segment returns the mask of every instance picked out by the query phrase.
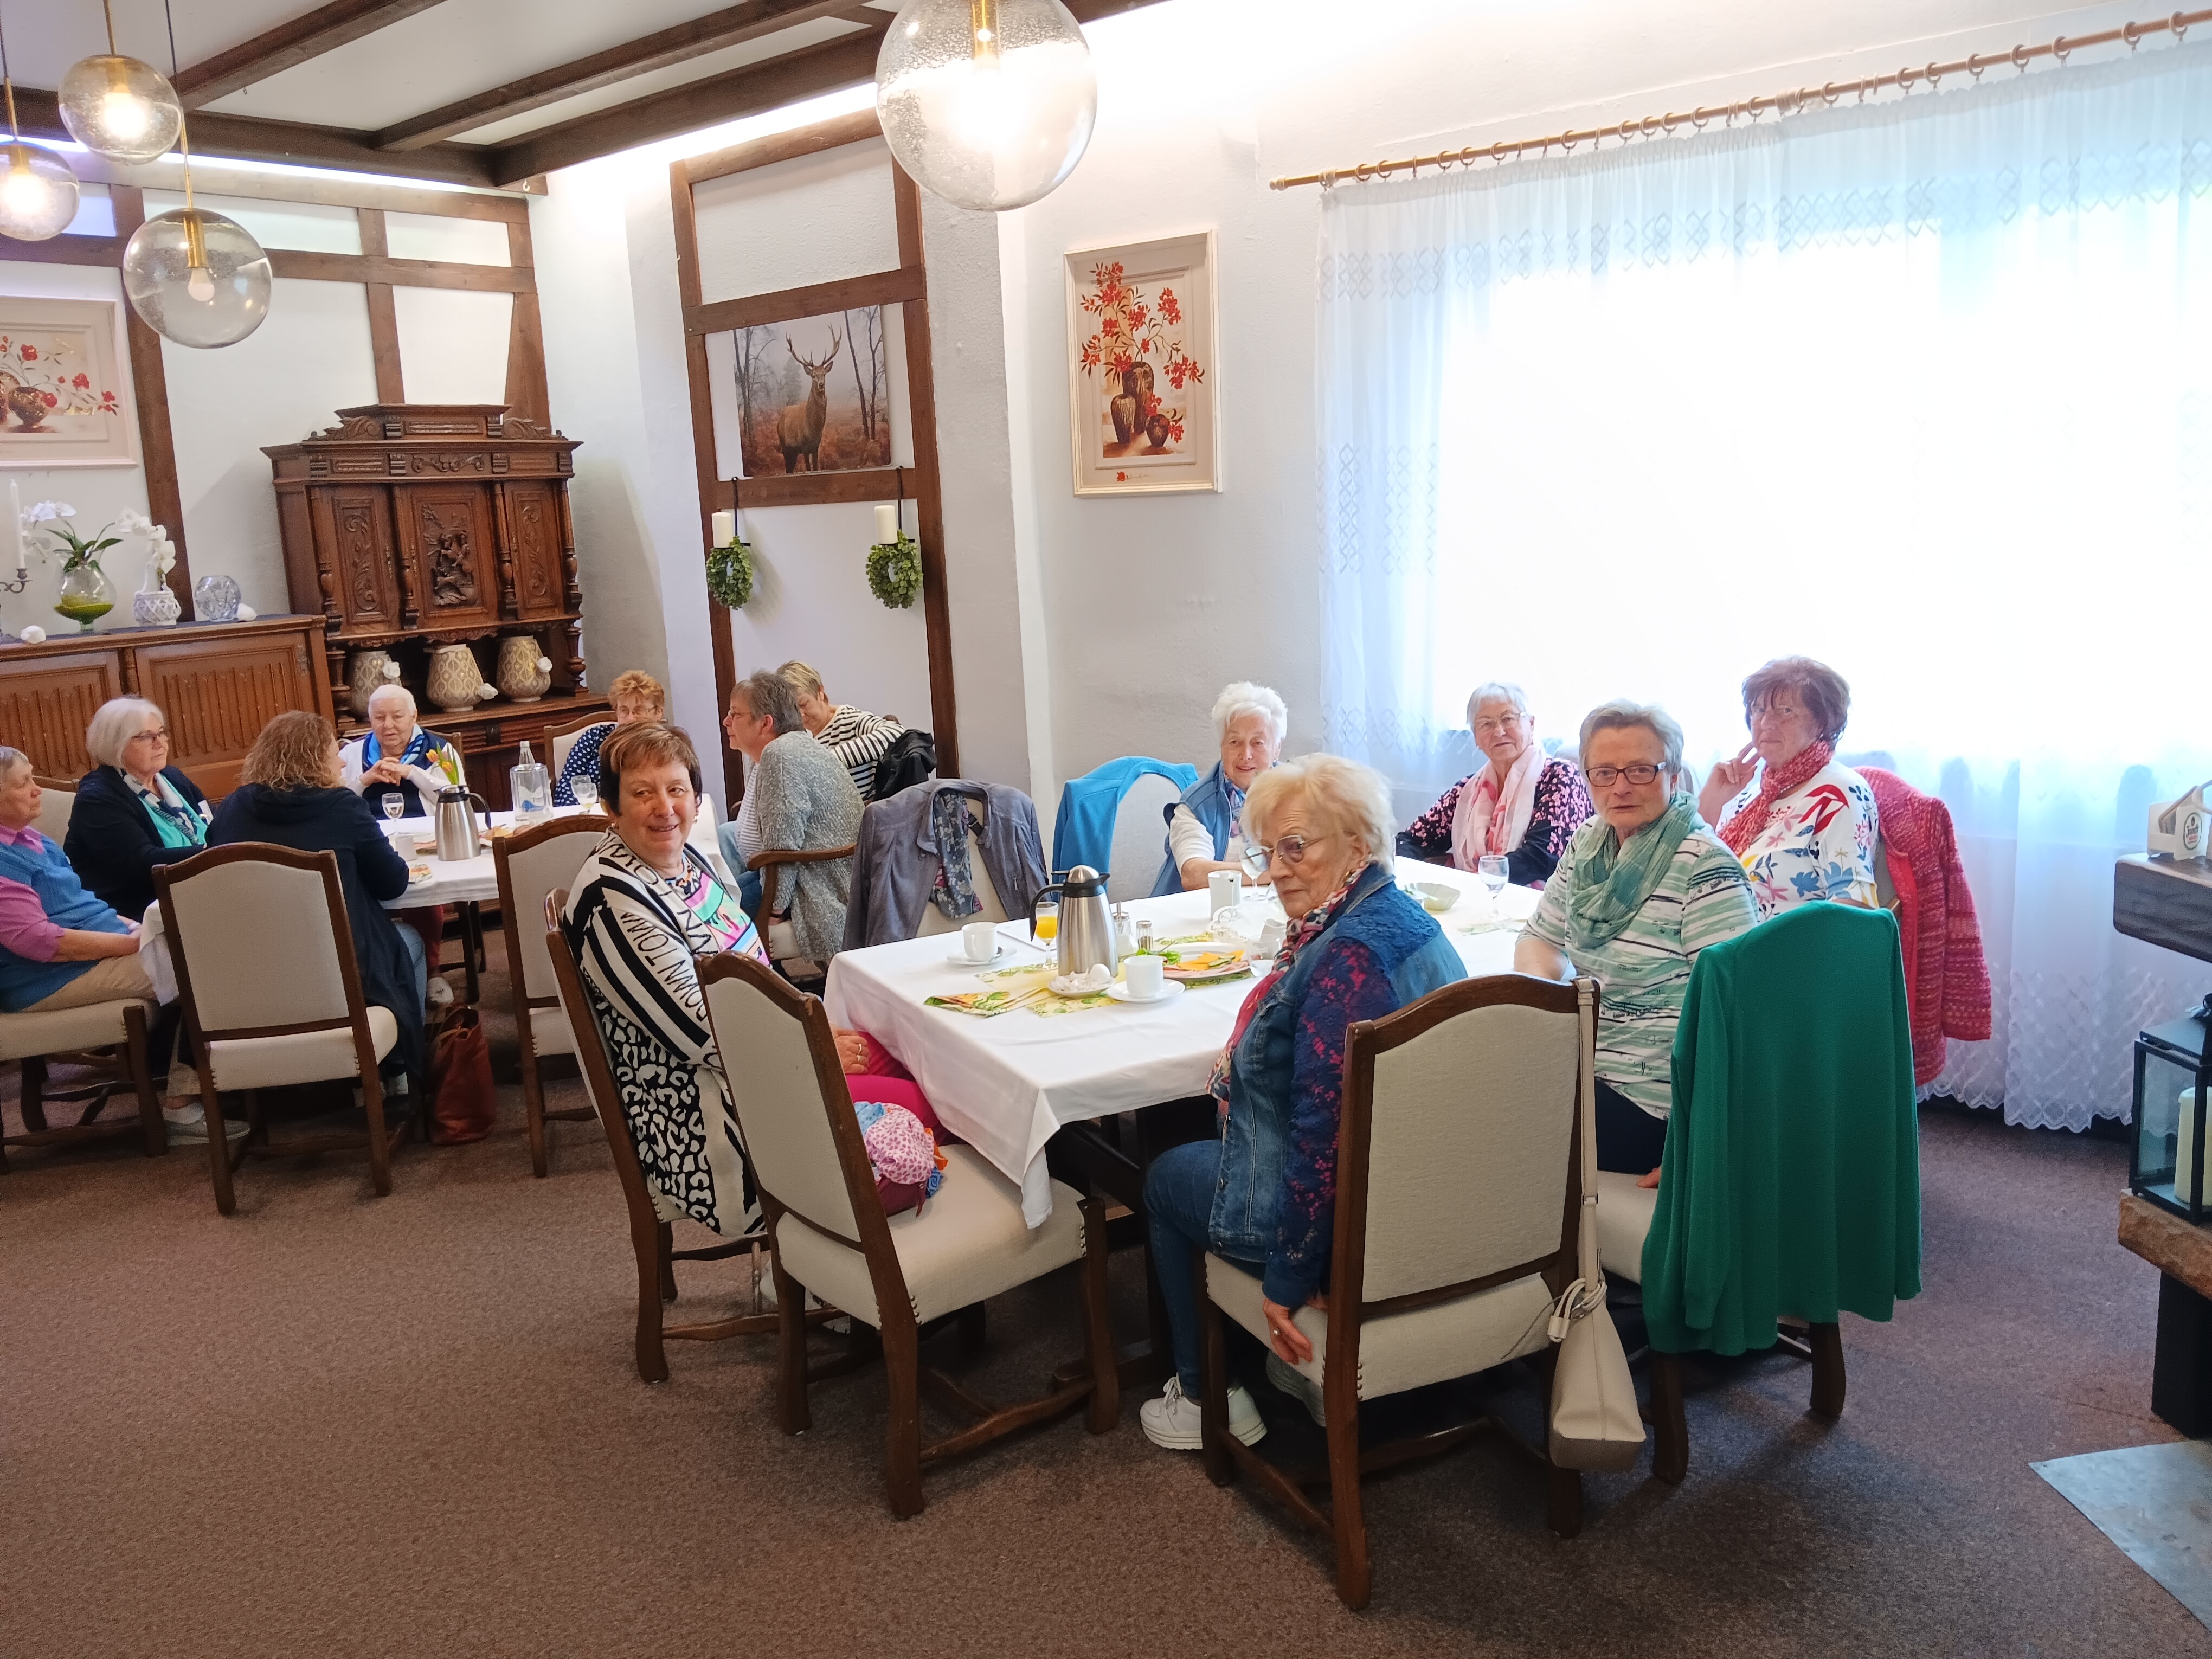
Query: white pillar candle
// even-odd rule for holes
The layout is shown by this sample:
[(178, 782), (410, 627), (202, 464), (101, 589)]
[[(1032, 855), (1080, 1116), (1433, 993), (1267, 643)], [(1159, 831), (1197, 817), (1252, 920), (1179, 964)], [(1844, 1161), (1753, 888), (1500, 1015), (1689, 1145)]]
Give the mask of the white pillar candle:
[(878, 544), (895, 544), (901, 534), (900, 509), (897, 505), (885, 503), (876, 506), (877, 531), (876, 538)]
[(712, 544), (717, 548), (726, 546), (735, 539), (736, 532), (735, 512), (725, 509), (715, 511), (712, 515)]
[[(2179, 1099), (2179, 1126), (2174, 1183), (2176, 1200), (2185, 1205), (2197, 1202), (2195, 1158), (2195, 1091), (2193, 1086), (2180, 1092)], [(2212, 1103), (2208, 1103), (2208, 1116), (2212, 1118)]]
[(12, 545), (16, 571), (20, 577), (27, 568), (27, 551), (21, 519), (19, 482), (11, 477), (9, 483), (9, 521), (5, 530), (6, 544)]

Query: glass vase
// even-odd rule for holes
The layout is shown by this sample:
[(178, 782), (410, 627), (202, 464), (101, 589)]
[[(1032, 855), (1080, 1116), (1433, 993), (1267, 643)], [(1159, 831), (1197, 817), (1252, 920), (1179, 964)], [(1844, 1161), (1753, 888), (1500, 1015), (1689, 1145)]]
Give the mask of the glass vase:
[(79, 623), (81, 633), (90, 634), (97, 619), (113, 609), (118, 599), (117, 590), (97, 562), (84, 562), (64, 572), (54, 610), (64, 617)]

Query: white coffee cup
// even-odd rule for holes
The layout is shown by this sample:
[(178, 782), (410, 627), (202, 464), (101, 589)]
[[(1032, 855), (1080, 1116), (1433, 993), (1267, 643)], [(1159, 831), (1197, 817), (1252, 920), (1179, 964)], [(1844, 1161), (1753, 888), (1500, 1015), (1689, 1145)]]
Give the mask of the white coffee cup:
[(1237, 903), (1241, 896), (1243, 885), (1240, 876), (1236, 871), (1216, 871), (1210, 872), (1208, 880), (1209, 915)]
[(1155, 955), (1133, 955), (1125, 960), (1123, 967), (1127, 994), (1132, 1000), (1150, 1000), (1160, 996), (1164, 990), (1164, 958)]
[(994, 957), (997, 949), (996, 926), (994, 922), (986, 921), (965, 924), (961, 930), (962, 950), (966, 961), (974, 963), (988, 963)]

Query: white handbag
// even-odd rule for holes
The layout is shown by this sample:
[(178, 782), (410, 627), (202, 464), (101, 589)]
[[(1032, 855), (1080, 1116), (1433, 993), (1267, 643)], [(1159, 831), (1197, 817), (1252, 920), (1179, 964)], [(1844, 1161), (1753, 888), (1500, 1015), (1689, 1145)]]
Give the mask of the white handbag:
[(1583, 1471), (1622, 1471), (1633, 1466), (1644, 1448), (1644, 1430), (1623, 1346), (1606, 1306), (1606, 1290), (1597, 1244), (1594, 1071), (1595, 993), (1595, 982), (1586, 978), (1577, 980), (1582, 1036), (1578, 1114), (1583, 1193), (1578, 1243), (1578, 1278), (1559, 1297), (1552, 1312), (1548, 1335), (1559, 1345), (1552, 1393), (1549, 1446), (1551, 1461), (1560, 1467)]

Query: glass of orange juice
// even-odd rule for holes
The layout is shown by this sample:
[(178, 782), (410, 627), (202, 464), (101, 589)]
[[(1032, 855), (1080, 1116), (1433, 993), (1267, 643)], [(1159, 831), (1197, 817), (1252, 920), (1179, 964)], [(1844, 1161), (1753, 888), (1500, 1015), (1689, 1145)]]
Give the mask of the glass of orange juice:
[(1057, 932), (1057, 902), (1053, 900), (1046, 900), (1038, 905), (1035, 923), (1035, 936), (1038, 940), (1048, 942), (1055, 939)]

